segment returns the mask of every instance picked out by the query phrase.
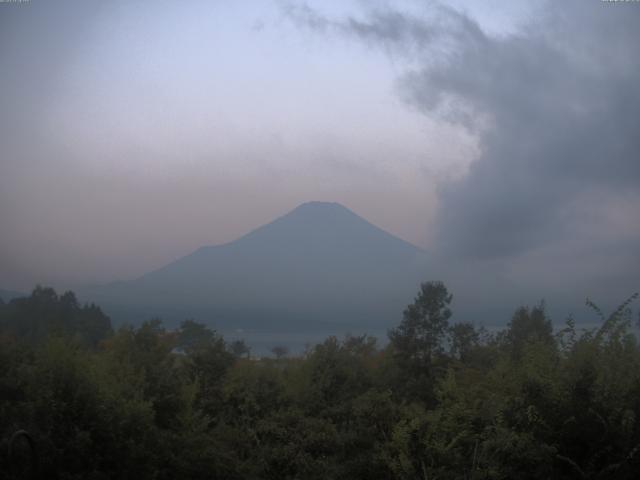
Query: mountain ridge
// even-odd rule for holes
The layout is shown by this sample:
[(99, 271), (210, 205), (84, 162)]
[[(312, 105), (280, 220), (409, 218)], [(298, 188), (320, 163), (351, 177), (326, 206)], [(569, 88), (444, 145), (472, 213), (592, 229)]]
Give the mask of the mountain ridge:
[(151, 314), (166, 317), (169, 310), (179, 310), (184, 317), (195, 311), (217, 322), (245, 324), (248, 316), (285, 317), (301, 322), (323, 319), (340, 322), (352, 319), (381, 321), (386, 312), (397, 312), (411, 299), (421, 278), (427, 255), (423, 250), (374, 225), (340, 204), (314, 201), (302, 204), (285, 214), (248, 232), (232, 242), (200, 247), (193, 252), (133, 280), (90, 288), (80, 292), (81, 298), (109, 307), (135, 306)]
[(12, 290), (0, 289), (0, 298), (3, 302), (7, 303), (11, 300), (15, 298), (19, 298), (28, 296), (28, 294), (23, 292), (20, 292)]

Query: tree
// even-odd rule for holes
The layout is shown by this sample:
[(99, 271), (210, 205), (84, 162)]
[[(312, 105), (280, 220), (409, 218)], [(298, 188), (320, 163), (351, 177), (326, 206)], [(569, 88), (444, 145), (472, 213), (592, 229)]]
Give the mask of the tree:
[(238, 358), (245, 357), (246, 355), (247, 359), (250, 355), (250, 348), (243, 339), (239, 339), (232, 342), (229, 347), (234, 356)]
[(435, 357), (443, 352), (443, 341), (448, 330), (448, 321), (452, 314), (449, 306), (452, 300), (452, 296), (442, 282), (427, 282), (421, 284), (421, 288), (413, 303), (405, 309), (402, 322), (399, 326), (389, 332), (389, 336), (395, 358), (397, 362), (406, 387), (406, 392), (411, 396), (416, 395), (420, 398), (426, 399), (432, 397), (434, 372), (433, 365)]
[(446, 286), (441, 282), (427, 282), (422, 284), (414, 303), (408, 306), (403, 315), (403, 320), (399, 326), (389, 332), (389, 337), (398, 354), (408, 360), (429, 364), (433, 355), (442, 351), (442, 342), (448, 329), (448, 320), (451, 316), (449, 305), (452, 299), (452, 295), (448, 293)]
[(199, 351), (205, 348), (215, 341), (216, 334), (203, 324), (188, 318), (181, 323), (176, 347), (177, 347), (183, 350), (187, 353), (191, 353)]
[(474, 348), (478, 346), (480, 337), (473, 324), (466, 322), (453, 324), (450, 329), (450, 354), (463, 362), (466, 362)]
[(289, 349), (285, 346), (277, 345), (279, 346), (274, 346), (271, 350), (271, 352), (275, 355), (277, 359), (281, 359), (289, 354)]
[(43, 343), (48, 336), (55, 335), (72, 337), (84, 344), (94, 347), (107, 338), (112, 334), (110, 318), (104, 314), (100, 308), (92, 304), (80, 306), (74, 293), (70, 291), (58, 296), (54, 289), (37, 286), (28, 297), (13, 298), (8, 304), (3, 306), (0, 312), (0, 332), (25, 341), (35, 344)]
[(551, 321), (546, 315), (544, 301), (531, 309), (523, 306), (517, 309), (508, 325), (506, 336), (506, 341), (515, 359), (520, 357), (526, 345), (537, 343), (550, 346), (555, 346), (555, 341), (553, 335), (553, 329)]

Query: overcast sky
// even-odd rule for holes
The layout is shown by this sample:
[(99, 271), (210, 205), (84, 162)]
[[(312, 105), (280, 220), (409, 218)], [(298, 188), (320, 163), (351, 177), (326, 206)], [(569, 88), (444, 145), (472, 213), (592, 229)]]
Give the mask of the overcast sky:
[(640, 288), (640, 3), (591, 0), (554, 2), (478, 1), (433, 2), (159, 1), (33, 1), (0, 5), (0, 288), (30, 289), (36, 282), (64, 287), (135, 277), (203, 246), (227, 242), (309, 200), (338, 201), (391, 233), (454, 261), (450, 269), (481, 279), (488, 275), (535, 290), (535, 295), (627, 295)]

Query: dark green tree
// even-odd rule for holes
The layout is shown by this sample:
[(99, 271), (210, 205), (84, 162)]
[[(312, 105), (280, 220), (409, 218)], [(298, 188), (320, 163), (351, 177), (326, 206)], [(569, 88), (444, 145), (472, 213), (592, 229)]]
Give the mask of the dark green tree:
[(553, 334), (552, 322), (546, 315), (544, 301), (531, 309), (524, 306), (517, 309), (508, 325), (505, 337), (508, 348), (511, 352), (514, 358), (520, 358), (526, 345), (537, 344), (546, 345), (551, 347), (555, 347), (555, 340)]
[(230, 351), (238, 358), (247, 357), (247, 359), (250, 355), (250, 348), (243, 339), (239, 339), (232, 342), (229, 346)]
[(426, 282), (421, 284), (420, 290), (413, 303), (405, 309), (402, 322), (398, 327), (389, 331), (389, 337), (394, 358), (399, 368), (397, 390), (409, 397), (429, 401), (433, 400), (433, 389), (436, 372), (435, 365), (439, 356), (443, 353), (443, 345), (448, 329), (448, 321), (452, 314), (449, 306), (452, 300), (452, 296), (442, 282)]
[(472, 323), (466, 322), (453, 324), (449, 329), (450, 349), (450, 354), (463, 362), (467, 362), (470, 358), (473, 352), (479, 344), (480, 339), (480, 335)]
[(109, 337), (112, 333), (110, 318), (104, 314), (100, 308), (92, 304), (81, 306), (73, 292), (68, 291), (59, 296), (52, 288), (37, 286), (28, 297), (15, 298), (0, 308), (0, 333), (13, 337), (32, 344), (37, 344), (45, 341), (48, 336), (54, 335), (71, 337), (80, 342), (90, 346), (95, 347), (103, 340)]
[(176, 347), (183, 350), (187, 353), (190, 353), (200, 351), (211, 345), (215, 341), (216, 333), (203, 324), (191, 319), (187, 319), (181, 323), (176, 343)]

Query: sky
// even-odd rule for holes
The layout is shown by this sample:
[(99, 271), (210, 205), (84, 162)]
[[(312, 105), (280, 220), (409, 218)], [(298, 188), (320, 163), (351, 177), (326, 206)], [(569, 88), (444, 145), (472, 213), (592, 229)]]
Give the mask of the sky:
[(382, 228), (441, 257), (448, 278), (468, 295), (485, 296), (484, 286), (516, 285), (519, 299), (564, 297), (624, 298), (640, 288), (640, 54), (640, 3), (591, 0), (554, 2), (308, 1), (56, 1), (0, 2), (0, 288), (28, 290), (38, 283), (64, 288), (134, 278), (204, 246), (228, 242), (309, 200), (337, 201)]

